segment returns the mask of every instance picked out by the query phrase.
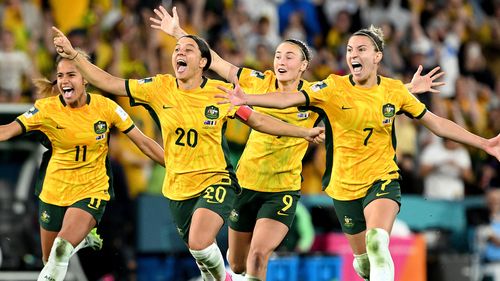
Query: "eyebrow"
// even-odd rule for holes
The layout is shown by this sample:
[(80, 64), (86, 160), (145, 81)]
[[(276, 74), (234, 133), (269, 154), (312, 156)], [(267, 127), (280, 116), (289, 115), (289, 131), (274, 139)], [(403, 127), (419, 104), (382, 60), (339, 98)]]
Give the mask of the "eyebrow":
[[(193, 47), (196, 47), (195, 44), (189, 43), (185, 43), (187, 44), (183, 44), (185, 45)], [(177, 42), (176, 46), (180, 46), (182, 44), (178, 43)]]
[(66, 72), (57, 72), (57, 75), (66, 73), (67, 74), (74, 74), (78, 72), (76, 71), (70, 71)]

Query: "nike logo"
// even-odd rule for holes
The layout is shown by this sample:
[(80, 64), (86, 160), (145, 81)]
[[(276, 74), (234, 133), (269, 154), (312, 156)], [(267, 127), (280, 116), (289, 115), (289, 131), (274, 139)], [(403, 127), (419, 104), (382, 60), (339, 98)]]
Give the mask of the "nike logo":
[(287, 216), (289, 215), (280, 211), (278, 211), (277, 214), (281, 216)]
[(163, 109), (168, 109), (173, 108), (173, 106), (163, 105)]
[(57, 124), (56, 127), (56, 129), (65, 129), (65, 128)]
[(380, 192), (382, 193), (377, 192), (376, 195), (377, 197), (386, 195), (390, 193), (391, 192)]
[(346, 107), (343, 105), (341, 109), (344, 110), (352, 109), (352, 107)]

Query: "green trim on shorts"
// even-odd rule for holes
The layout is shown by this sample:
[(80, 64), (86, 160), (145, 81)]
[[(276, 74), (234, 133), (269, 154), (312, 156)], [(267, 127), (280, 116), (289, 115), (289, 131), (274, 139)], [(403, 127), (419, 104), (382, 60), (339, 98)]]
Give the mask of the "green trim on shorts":
[(344, 201), (333, 199), (336, 214), (342, 228), (342, 231), (347, 234), (354, 235), (366, 230), (366, 221), (364, 215), (364, 208), (371, 202), (378, 199), (385, 198), (393, 200), (401, 207), (401, 193), (400, 182), (397, 180), (388, 180), (384, 181), (377, 181), (369, 188), (365, 197), (353, 200)]
[(180, 201), (174, 200), (169, 200), (169, 205), (173, 219), (177, 227), (178, 233), (187, 245), (188, 244), (189, 232), (192, 216), (197, 209), (202, 208), (208, 209), (220, 215), (224, 221), (224, 223), (229, 216), (236, 197), (236, 192), (240, 190), (238, 183), (233, 180), (231, 185), (218, 184), (207, 187), (198, 197)]
[(83, 210), (89, 213), (93, 216), (96, 221), (96, 226), (100, 223), (106, 207), (107, 203), (108, 202), (100, 199), (92, 198), (87, 198), (76, 202), (69, 206), (59, 206), (51, 204), (46, 203), (39, 199), (38, 219), (40, 226), (44, 229), (48, 231), (52, 231), (57, 232), (61, 230), (65, 214), (68, 208), (78, 208)]
[(261, 192), (243, 188), (242, 193), (238, 196), (231, 213), (229, 223), (229, 227), (235, 231), (244, 232), (252, 232), (258, 219), (263, 218), (267, 218), (281, 222), (289, 228), (292, 224), (294, 219), (298, 201), (300, 198), (300, 191), (269, 192)]

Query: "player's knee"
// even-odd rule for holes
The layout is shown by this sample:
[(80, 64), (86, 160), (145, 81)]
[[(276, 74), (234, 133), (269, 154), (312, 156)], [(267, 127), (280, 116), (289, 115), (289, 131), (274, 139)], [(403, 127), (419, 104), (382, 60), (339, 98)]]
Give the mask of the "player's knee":
[(71, 244), (71, 243), (64, 239), (59, 237), (57, 237), (54, 241), (51, 251), (51, 255), (49, 257), (49, 262), (51, 258), (54, 259), (55, 264), (56, 263), (67, 263), (69, 260), (72, 252), (74, 248)]
[(255, 269), (261, 269), (267, 267), (267, 264), (270, 256), (272, 252), (267, 251), (262, 249), (251, 249), (249, 253), (248, 258), (249, 261)]

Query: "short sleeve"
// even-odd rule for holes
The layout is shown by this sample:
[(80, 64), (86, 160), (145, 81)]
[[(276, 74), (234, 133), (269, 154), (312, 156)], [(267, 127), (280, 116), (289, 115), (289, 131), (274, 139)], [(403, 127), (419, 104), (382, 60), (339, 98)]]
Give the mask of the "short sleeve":
[(23, 132), (27, 132), (35, 130), (39, 130), (42, 126), (44, 122), (45, 118), (45, 115), (43, 111), (43, 108), (37, 101), (33, 107), (32, 107), (27, 111), (21, 115), (16, 118), (18, 119), (16, 119), (23, 129)]
[[(127, 94), (130, 99), (130, 104), (133, 106), (143, 104), (149, 104), (151, 101), (154, 94), (159, 92), (162, 86), (162, 79), (162, 75), (157, 75), (157, 76), (140, 79), (129, 79), (125, 81), (126, 85), (126, 90)], [(163, 75), (164, 76), (168, 75)]]
[(134, 127), (134, 125), (133, 121), (126, 111), (120, 106), (113, 101), (109, 100), (111, 112), (111, 121), (112, 125), (122, 132), (127, 133)]

